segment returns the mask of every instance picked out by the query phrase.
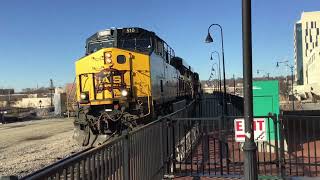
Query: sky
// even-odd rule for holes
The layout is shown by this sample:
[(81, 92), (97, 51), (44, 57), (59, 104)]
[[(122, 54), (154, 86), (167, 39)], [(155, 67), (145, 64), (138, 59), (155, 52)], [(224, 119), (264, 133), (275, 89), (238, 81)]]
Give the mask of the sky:
[[(141, 27), (153, 31), (173, 48), (176, 54), (186, 60), (200, 75), (200, 79), (208, 79), (213, 61), (210, 61), (210, 52), (215, 51), (221, 52), (221, 37), (218, 29), (214, 27), (209, 30), (215, 42), (208, 44), (204, 43), (209, 25), (216, 22), (222, 26), (225, 55), (226, 77), (230, 78), (233, 74), (237, 77), (242, 77), (242, 51), (241, 0), (203, 0), (199, 1), (189, 0), (180, 1), (164, 0), (137, 0), (133, 1), (125, 0), (120, 1), (92, 0), (88, 1), (76, 0), (11, 0), (1, 2), (0, 9), (0, 88), (14, 88), (18, 90), (29, 87), (34, 88), (44, 86), (49, 86), (49, 80), (53, 79), (55, 85), (60, 86), (74, 81), (75, 73), (74, 62), (84, 55), (86, 38), (98, 31), (112, 27)], [(252, 7), (253, 68), (253, 74), (257, 77), (256, 70), (262, 70), (272, 76), (278, 75), (289, 74), (289, 71), (284, 68), (275, 68), (276, 61), (289, 60), (293, 64), (294, 53), (293, 46), (293, 27), (295, 22), (299, 20), (303, 11), (320, 11), (320, 0), (252, 0)]]

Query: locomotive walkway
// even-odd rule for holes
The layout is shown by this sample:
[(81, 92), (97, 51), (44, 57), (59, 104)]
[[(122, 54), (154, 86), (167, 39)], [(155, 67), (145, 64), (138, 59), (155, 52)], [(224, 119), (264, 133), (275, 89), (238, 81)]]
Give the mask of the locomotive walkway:
[[(243, 161), (244, 157), (241, 143), (235, 142), (233, 126), (234, 119), (242, 117), (243, 102), (241, 97), (228, 95), (228, 116), (221, 116), (221, 109), (220, 96), (211, 94), (203, 96), (201, 100), (193, 102), (184, 108), (172, 114), (166, 116), (140, 128), (117, 137), (108, 143), (75, 156), (60, 163), (27, 176), (21, 179), (121, 179), (125, 180), (174, 179), (238, 179), (243, 178), (244, 165)], [(273, 128), (277, 140), (257, 143), (258, 170), (260, 179), (277, 179), (292, 178), (298, 176), (305, 176), (314, 177), (319, 175), (320, 164), (319, 139), (320, 117), (316, 116), (311, 117), (279, 116), (271, 116), (261, 117), (267, 120), (268, 128)], [(314, 128), (307, 131), (298, 131), (297, 127), (310, 126)]]

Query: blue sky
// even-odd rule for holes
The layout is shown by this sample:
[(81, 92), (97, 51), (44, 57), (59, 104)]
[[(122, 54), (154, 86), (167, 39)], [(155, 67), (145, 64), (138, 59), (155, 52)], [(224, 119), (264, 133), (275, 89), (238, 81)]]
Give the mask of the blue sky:
[[(45, 0), (13, 0), (1, 2), (0, 11), (0, 88), (15, 88), (19, 89), (27, 87), (48, 86), (50, 77), (54, 80), (55, 85), (61, 86), (68, 82), (74, 82), (74, 62), (84, 54), (84, 43), (86, 38), (97, 31), (112, 27), (121, 27), (138, 26), (154, 31), (168, 43), (175, 51), (177, 55), (182, 57), (199, 72), (201, 79), (208, 79), (211, 63), (209, 60), (211, 50), (220, 50), (220, 35), (218, 29), (212, 28), (211, 32), (215, 42), (210, 44), (204, 44), (208, 26), (212, 23), (222, 24), (224, 35), (226, 70), (227, 77), (231, 77), (233, 73), (238, 77), (242, 76), (242, 49), (241, 16), (241, 0), (231, 0), (173, 1), (167, 0), (103, 1), (57, 0), (53, 1)], [(320, 11), (320, 0), (252, 0), (253, 13), (253, 70), (263, 69), (273, 75), (286, 74), (284, 68), (276, 69), (274, 64), (278, 60), (289, 59), (293, 64), (293, 25), (300, 18), (302, 11)]]

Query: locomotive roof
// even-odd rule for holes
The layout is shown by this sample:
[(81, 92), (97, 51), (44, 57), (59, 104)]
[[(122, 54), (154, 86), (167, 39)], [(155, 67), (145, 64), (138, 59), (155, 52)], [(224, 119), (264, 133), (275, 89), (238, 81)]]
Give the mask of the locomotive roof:
[(158, 38), (160, 40), (164, 42), (166, 42), (158, 36), (157, 36), (155, 32), (147, 30), (143, 28), (135, 27), (127, 27), (125, 28), (111, 28), (99, 31), (90, 36), (87, 40), (88, 41), (96, 39), (97, 40), (101, 38), (101, 37), (108, 36), (114, 36), (116, 31), (117, 36), (120, 36), (126, 34), (141, 34), (148, 35), (151, 37), (153, 36)]

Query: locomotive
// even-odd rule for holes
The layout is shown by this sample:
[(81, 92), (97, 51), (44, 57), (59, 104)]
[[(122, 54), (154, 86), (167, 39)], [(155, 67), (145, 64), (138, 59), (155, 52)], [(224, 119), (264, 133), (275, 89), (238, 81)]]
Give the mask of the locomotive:
[(189, 101), (196, 98), (200, 91), (199, 75), (181, 58), (175, 55), (174, 50), (163, 40), (153, 32), (142, 28), (132, 27), (127, 28), (113, 28), (100, 31), (89, 37), (86, 41), (86, 55), (75, 62), (76, 82), (76, 93), (78, 106), (76, 116), (74, 123), (75, 128), (74, 137), (80, 144), (84, 146), (100, 144), (123, 131), (132, 129), (142, 124), (146, 124), (157, 117), (164, 115), (173, 111), (173, 103), (183, 101)]

